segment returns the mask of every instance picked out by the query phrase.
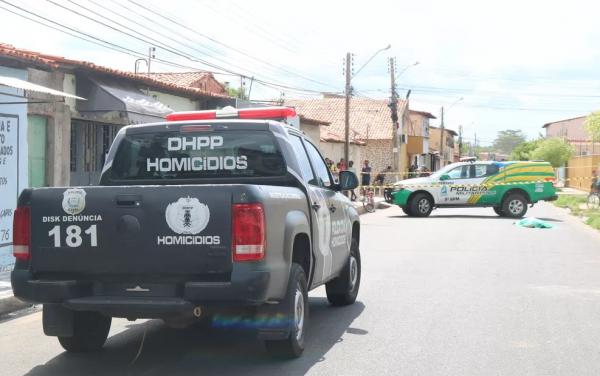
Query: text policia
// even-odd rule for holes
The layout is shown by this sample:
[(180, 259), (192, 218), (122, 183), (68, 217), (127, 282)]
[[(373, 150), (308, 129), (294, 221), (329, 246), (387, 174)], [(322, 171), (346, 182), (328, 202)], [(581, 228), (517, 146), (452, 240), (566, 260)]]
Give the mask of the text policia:
[[(247, 169), (247, 156), (242, 156), (224, 155), (226, 156), (184, 157), (158, 158), (147, 158), (147, 172), (153, 172), (204, 171), (231, 170), (243, 170)], [(213, 150), (223, 146), (223, 136), (199, 136), (197, 137), (172, 137), (167, 139), (167, 150), (171, 152), (184, 151), (199, 151), (205, 149)]]

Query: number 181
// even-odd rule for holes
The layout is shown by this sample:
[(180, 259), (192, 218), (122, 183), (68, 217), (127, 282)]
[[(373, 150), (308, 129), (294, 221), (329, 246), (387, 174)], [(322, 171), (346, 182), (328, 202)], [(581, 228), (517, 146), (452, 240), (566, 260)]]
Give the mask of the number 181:
[[(66, 228), (66, 235), (65, 242), (68, 247), (78, 247), (82, 245), (83, 241), (81, 234), (82, 230), (80, 226), (75, 225), (71, 225)], [(48, 233), (49, 237), (53, 237), (54, 241), (54, 247), (61, 247), (60, 225), (55, 225)], [(97, 225), (92, 225), (83, 232), (90, 236), (90, 243), (91, 247), (97, 247)]]

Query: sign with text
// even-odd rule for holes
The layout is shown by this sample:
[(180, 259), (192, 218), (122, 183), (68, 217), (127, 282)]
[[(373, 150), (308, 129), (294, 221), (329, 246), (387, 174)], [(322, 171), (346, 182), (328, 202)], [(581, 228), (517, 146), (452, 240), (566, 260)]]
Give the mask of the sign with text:
[(18, 115), (0, 114), (0, 246), (8, 245), (12, 243), (12, 234), (13, 216), (19, 191), (19, 119)]

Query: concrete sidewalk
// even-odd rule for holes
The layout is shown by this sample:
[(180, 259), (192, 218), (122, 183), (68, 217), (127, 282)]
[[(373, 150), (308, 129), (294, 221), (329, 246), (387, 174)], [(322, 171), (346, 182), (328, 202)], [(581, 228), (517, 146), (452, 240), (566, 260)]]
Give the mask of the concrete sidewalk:
[[(33, 304), (23, 302), (13, 296), (10, 278), (10, 270), (2, 270), (0, 273), (0, 317), (9, 313), (26, 308)], [(375, 205), (377, 209), (381, 209), (390, 207), (382, 197), (375, 197)], [(361, 201), (356, 201), (352, 203), (360, 215), (365, 214), (366, 211)]]

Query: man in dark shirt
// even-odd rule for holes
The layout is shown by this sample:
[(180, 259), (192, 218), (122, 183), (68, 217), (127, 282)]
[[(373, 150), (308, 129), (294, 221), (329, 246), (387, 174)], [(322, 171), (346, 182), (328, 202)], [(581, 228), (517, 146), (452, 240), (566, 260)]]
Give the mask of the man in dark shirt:
[(362, 186), (370, 186), (371, 174), (372, 169), (369, 165), (369, 161), (365, 160), (363, 166), (361, 170), (361, 180)]

